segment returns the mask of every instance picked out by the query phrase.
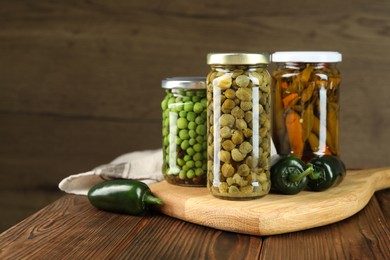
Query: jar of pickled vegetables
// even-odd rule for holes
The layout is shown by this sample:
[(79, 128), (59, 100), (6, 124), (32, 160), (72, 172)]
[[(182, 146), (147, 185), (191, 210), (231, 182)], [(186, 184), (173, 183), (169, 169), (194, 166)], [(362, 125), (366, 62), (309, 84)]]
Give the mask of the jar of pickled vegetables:
[(272, 61), (277, 65), (273, 75), (273, 131), (272, 135), (278, 154), (291, 154), (307, 161), (316, 156), (327, 154), (339, 156), (339, 142), (338, 138), (339, 126), (339, 106), (340, 84), (340, 73), (336, 66), (342, 59), (342, 55), (337, 52), (277, 52), (272, 55)]
[(187, 186), (206, 186), (207, 158), (207, 131), (206, 127), (207, 115), (206, 85), (204, 77), (186, 77), (180, 78), (176, 77), (167, 79), (162, 81), (162, 86), (165, 90), (166, 94), (161, 104), (163, 115), (162, 113), (163, 161), (163, 174), (168, 183)]
[(271, 77), (267, 69), (269, 54), (232, 53), (208, 54), (208, 63), (212, 69), (207, 76), (207, 103), (208, 119), (207, 123), (208, 135), (208, 188), (213, 195), (219, 198), (237, 200), (253, 199), (266, 195), (270, 189), (270, 129), (271, 125), (270, 116), (271, 111), (270, 107)]

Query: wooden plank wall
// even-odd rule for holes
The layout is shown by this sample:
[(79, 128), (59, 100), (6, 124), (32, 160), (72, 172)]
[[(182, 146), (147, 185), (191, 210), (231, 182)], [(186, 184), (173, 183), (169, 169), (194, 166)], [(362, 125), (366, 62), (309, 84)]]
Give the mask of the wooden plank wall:
[(85, 171), (111, 160), (121, 154), (136, 150), (158, 148), (160, 144), (160, 101), (163, 96), (160, 82), (165, 77), (206, 75), (208, 68), (206, 64), (206, 53), (213, 52), (245, 51), (252, 52), (287, 50), (335, 50), (343, 53), (343, 61), (339, 66), (343, 75), (341, 109), (341, 155), (349, 168), (387, 167), (390, 151), (390, 108), (389, 104), (390, 90), (390, 2), (386, 0), (310, 1), (298, 0), (292, 1), (199, 1), (159, 0), (153, 1), (131, 0), (50, 1), (0, 0), (0, 211), (1, 217), (0, 232), (61, 195), (57, 188), (58, 182), (67, 175)]

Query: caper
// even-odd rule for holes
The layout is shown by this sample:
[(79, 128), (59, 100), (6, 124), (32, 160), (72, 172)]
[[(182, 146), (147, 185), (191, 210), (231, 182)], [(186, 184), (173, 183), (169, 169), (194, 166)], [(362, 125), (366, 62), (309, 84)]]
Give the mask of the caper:
[(237, 119), (236, 122), (236, 128), (240, 130), (246, 129), (247, 128), (247, 124), (245, 120), (243, 119)]
[(234, 144), (241, 144), (244, 140), (244, 136), (241, 130), (238, 130), (234, 131), (234, 132), (232, 136), (232, 139), (231, 139)]
[(248, 111), (252, 109), (253, 105), (251, 101), (241, 101), (240, 104), (240, 108), (244, 111)]
[(247, 123), (248, 123), (252, 122), (253, 118), (253, 113), (252, 111), (248, 111), (246, 112), (245, 113), (244, 118)]
[(232, 79), (229, 77), (221, 77), (216, 79), (217, 81), (217, 87), (218, 87), (224, 90), (229, 89), (232, 84)]
[(226, 140), (224, 141), (223, 141), (221, 145), (222, 145), (223, 149), (225, 149), (227, 151), (231, 151), (235, 146), (235, 144), (230, 140)]
[(221, 115), (221, 116), (219, 120), (221, 126), (229, 126), (230, 128), (233, 127), (235, 119), (231, 114), (225, 114)]
[(230, 138), (232, 135), (232, 131), (230, 127), (226, 126), (225, 126), (221, 128), (220, 133), (221, 137), (224, 138)]
[(234, 173), (234, 168), (231, 164), (227, 163), (224, 163), (221, 168), (221, 172), (224, 177), (231, 177)]
[(253, 133), (253, 132), (250, 128), (246, 128), (242, 130), (243, 133), (246, 138), (252, 137)]
[(225, 182), (221, 182), (218, 188), (219, 188), (219, 192), (222, 193), (227, 193), (228, 191), (228, 184)]
[(229, 99), (234, 99), (235, 97), (235, 91), (232, 89), (227, 89), (224, 94), (225, 94), (225, 97)]
[(222, 107), (222, 109), (225, 110), (231, 110), (236, 106), (235, 102), (231, 99), (227, 99), (223, 102)]
[(226, 163), (230, 161), (230, 152), (222, 150), (220, 152), (220, 159), (221, 161)]
[(253, 147), (252, 146), (249, 142), (245, 141), (246, 142), (241, 143), (239, 147), (239, 151), (243, 154), (246, 154), (252, 151)]
[(239, 189), (235, 186), (231, 186), (228, 188), (228, 192), (232, 194), (238, 193), (239, 191)]
[(231, 110), (231, 114), (234, 118), (239, 119), (245, 118), (244, 117), (245, 113), (244, 112), (240, 107), (237, 106), (235, 107)]
[(238, 167), (237, 172), (240, 176), (248, 176), (250, 172), (250, 167), (249, 169), (248, 165), (244, 164), (242, 164)]
[(245, 75), (239, 75), (235, 80), (237, 85), (242, 88), (244, 88), (248, 86), (249, 82), (249, 78)]
[(231, 156), (234, 161), (239, 162), (243, 160), (245, 158), (246, 154), (244, 154), (239, 151), (239, 149), (235, 148), (231, 151)]
[(252, 98), (252, 93), (250, 88), (239, 88), (236, 92), (236, 96), (242, 101), (250, 101)]

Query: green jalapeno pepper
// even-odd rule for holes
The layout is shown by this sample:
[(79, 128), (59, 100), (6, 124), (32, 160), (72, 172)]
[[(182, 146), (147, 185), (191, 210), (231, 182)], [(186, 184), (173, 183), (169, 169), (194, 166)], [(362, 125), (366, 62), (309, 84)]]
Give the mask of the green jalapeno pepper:
[(91, 204), (97, 208), (103, 210), (119, 213), (135, 215), (139, 215), (147, 210), (149, 205), (155, 204), (159, 205), (163, 204), (162, 200), (153, 196), (148, 186), (142, 182), (131, 180), (109, 180), (96, 185), (91, 188), (88, 193), (88, 198)]
[(322, 191), (334, 186), (338, 184), (342, 181), (346, 174), (346, 168), (344, 164), (338, 157), (330, 155), (324, 155), (320, 157), (315, 158), (308, 162), (308, 166), (312, 166), (314, 169), (313, 173), (309, 175), (308, 187), (314, 191)]
[(305, 188), (308, 182), (307, 176), (313, 172), (313, 167), (307, 167), (303, 161), (296, 157), (292, 156), (283, 156), (276, 158), (272, 158), (271, 169), (271, 185), (273, 189), (281, 193), (289, 195), (293, 195), (298, 193)]

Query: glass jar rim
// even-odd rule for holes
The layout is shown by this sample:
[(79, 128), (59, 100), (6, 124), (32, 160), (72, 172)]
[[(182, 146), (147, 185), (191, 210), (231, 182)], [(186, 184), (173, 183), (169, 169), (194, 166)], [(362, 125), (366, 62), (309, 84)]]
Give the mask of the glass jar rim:
[(329, 62), (333, 63), (342, 61), (342, 54), (338, 52), (330, 51), (279, 51), (281, 52), (276, 52), (271, 55), (271, 58), (272, 62), (314, 62), (312, 63), (321, 62)]
[(207, 56), (207, 64), (210, 65), (248, 65), (265, 64), (269, 64), (270, 62), (269, 54), (264, 52), (265, 53), (242, 53), (236, 52), (238, 53), (209, 53)]
[(187, 89), (206, 89), (206, 78), (204, 77), (170, 77), (172, 78), (167, 78), (163, 80), (162, 81), (162, 88), (167, 89), (174, 89), (178, 88)]

